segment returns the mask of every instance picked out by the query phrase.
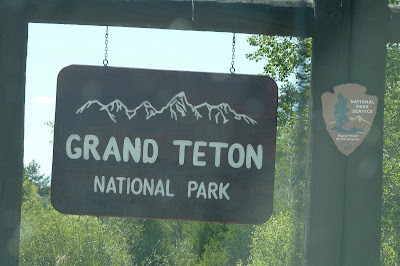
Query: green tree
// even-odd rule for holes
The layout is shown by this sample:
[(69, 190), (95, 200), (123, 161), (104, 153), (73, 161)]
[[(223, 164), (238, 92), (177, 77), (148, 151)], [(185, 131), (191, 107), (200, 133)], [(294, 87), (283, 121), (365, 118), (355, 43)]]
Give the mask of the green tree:
[(171, 264), (173, 261), (173, 247), (172, 232), (170, 222), (166, 221), (151, 220), (145, 219), (135, 220), (135, 223), (139, 224), (141, 228), (141, 231), (136, 240), (131, 247), (131, 252), (134, 256), (134, 261), (132, 262), (136, 265), (152, 265)]
[[(69, 215), (65, 215), (58, 212), (49, 204), (48, 194), (45, 192), (48, 187), (48, 179), (42, 174), (40, 174), (40, 165), (33, 160), (28, 166), (24, 167), (23, 196), (23, 202), (21, 210), (21, 218), (20, 263), (22, 265), (122, 265), (130, 262), (132, 257), (129, 251), (129, 242), (124, 233), (116, 223), (103, 223), (100, 219), (96, 217)], [(40, 192), (42, 188), (43, 193)]]
[(349, 110), (347, 107), (347, 98), (344, 98), (343, 94), (341, 92), (338, 96), (338, 101), (335, 105), (334, 114), (336, 121), (336, 123), (332, 129), (338, 132), (345, 133), (345, 131), (342, 127), (347, 124), (349, 120), (346, 114)]
[(199, 265), (235, 265), (240, 262), (248, 262), (251, 246), (252, 241), (251, 237), (254, 227), (247, 225), (222, 225), (219, 227), (224, 229), (219, 232), (213, 235), (204, 246), (204, 251), (202, 254), (201, 259)]
[(45, 177), (45, 175), (41, 173), (40, 172), (40, 165), (34, 160), (32, 160), (28, 165), (24, 167), (23, 174), (24, 180), (28, 180), (29, 181), (34, 185), (38, 187), (38, 194), (41, 196), (49, 196), (50, 192), (50, 185), (49, 187), (50, 182), (49, 177)]
[[(130, 261), (130, 256), (127, 243), (125, 236), (116, 230), (111, 230), (103, 225), (98, 218), (86, 216), (66, 215), (59, 213), (44, 201), (39, 195), (32, 193), (30, 198), (26, 199), (23, 203), (22, 208), (20, 252), (20, 265), (122, 265)], [(24, 185), (29, 181), (25, 180)]]
[(389, 265), (400, 264), (400, 213), (399, 209), (400, 203), (400, 167), (399, 163), (400, 159), (400, 78), (400, 44), (388, 44), (387, 46), (385, 102), (384, 111), (384, 132), (383, 155), (383, 186), (381, 239), (382, 243), (381, 248), (381, 261), (383, 265)]
[(256, 227), (253, 237), (253, 248), (251, 251), (251, 257), (252, 265), (274, 265), (279, 266), (290, 265), (294, 264), (293, 260), (295, 251), (294, 246), (295, 236), (294, 232), (296, 229), (293, 218), (289, 213), (280, 212), (280, 213), (275, 214), (264, 224)]
[(23, 202), (28, 201), (30, 205), (31, 204), (35, 203), (41, 198), (37, 197), (38, 193), (38, 187), (30, 182), (29, 180), (25, 179), (23, 181)]
[(294, 213), (294, 219), (297, 230), (293, 230), (294, 236), (294, 243), (293, 264), (300, 264), (301, 260), (302, 249), (304, 205), (304, 190), (306, 177), (307, 153), (307, 130), (309, 103), (311, 60), (311, 39), (307, 39), (288, 37), (265, 36), (260, 35), (249, 38), (249, 44), (258, 48), (255, 52), (246, 56), (252, 61), (266, 60), (267, 63), (264, 68), (264, 73), (283, 83), (279, 91), (278, 116), (277, 148), (276, 165), (276, 179), (275, 193), (277, 200), (274, 200), (274, 205), (282, 208), (274, 208), (275, 212), (284, 211), (288, 210)]

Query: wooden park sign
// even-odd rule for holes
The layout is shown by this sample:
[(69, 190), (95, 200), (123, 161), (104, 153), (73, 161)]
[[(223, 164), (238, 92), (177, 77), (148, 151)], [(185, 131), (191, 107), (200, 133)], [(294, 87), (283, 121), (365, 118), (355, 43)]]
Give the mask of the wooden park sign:
[(265, 222), (272, 214), (277, 104), (277, 86), (270, 77), (261, 76), (165, 71), (73, 65), (65, 68), (60, 73), (58, 79), (53, 159), (52, 186), (52, 204), (61, 213), (131, 217), (257, 224)]

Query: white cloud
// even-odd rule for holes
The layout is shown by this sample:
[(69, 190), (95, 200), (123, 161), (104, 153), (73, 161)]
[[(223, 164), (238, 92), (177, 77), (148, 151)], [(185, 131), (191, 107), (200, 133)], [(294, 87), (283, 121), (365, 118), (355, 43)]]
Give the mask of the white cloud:
[(46, 96), (39, 96), (34, 98), (30, 101), (37, 104), (54, 104), (55, 102), (55, 98), (53, 98)]

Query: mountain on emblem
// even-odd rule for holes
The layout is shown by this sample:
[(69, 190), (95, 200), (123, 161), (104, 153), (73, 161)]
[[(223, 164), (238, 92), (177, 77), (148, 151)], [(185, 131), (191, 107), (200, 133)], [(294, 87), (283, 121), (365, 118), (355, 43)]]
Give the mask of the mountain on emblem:
[(346, 155), (351, 154), (363, 141), (369, 132), (375, 117), (377, 109), (378, 97), (366, 94), (367, 89), (359, 84), (343, 84), (338, 86), (334, 87), (334, 93), (325, 92), (321, 97), (323, 109), (323, 117), (325, 121), (327, 130), (340, 152)]
[(145, 112), (145, 118), (148, 120), (153, 117), (162, 114), (169, 114), (170, 118), (176, 120), (185, 117), (192, 117), (197, 120), (205, 118), (218, 124), (224, 124), (234, 120), (244, 121), (245, 123), (253, 125), (257, 123), (255, 120), (246, 115), (237, 113), (228, 103), (221, 103), (217, 105), (212, 105), (206, 102), (200, 104), (195, 106), (188, 101), (184, 92), (180, 92), (171, 98), (165, 106), (158, 110), (148, 101), (144, 101), (139, 105), (131, 110), (122, 102), (118, 98), (107, 104), (104, 104), (97, 100), (90, 100), (83, 104), (75, 113), (79, 114), (90, 108), (99, 107), (98, 111), (105, 111), (113, 122), (117, 123), (116, 114), (124, 114), (130, 121), (132, 119), (141, 112)]
[(355, 117), (349, 117), (350, 121), (356, 121), (361, 123), (361, 122), (365, 123), (369, 123), (367, 124), (371, 123), (367, 121), (359, 115)]

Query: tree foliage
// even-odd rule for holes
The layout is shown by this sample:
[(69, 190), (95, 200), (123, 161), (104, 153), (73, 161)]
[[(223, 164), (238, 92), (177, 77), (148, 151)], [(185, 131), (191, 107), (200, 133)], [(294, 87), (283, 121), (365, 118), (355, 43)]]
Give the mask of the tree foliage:
[(45, 177), (45, 175), (40, 173), (40, 165), (34, 160), (33, 159), (25, 168), (24, 166), (23, 172), (24, 180), (27, 180), (38, 188), (38, 192), (37, 193), (41, 196), (49, 196), (50, 190), (49, 184), (50, 182), (49, 177)]
[[(251, 234), (254, 230), (254, 226), (244, 225), (218, 225), (220, 231), (211, 237), (204, 246), (204, 250), (199, 265), (235, 265), (241, 262), (248, 262), (250, 252), (250, 248), (252, 241)], [(217, 226), (210, 223), (209, 226)]]
[(20, 260), (20, 265), (108, 265), (117, 264), (121, 265), (129, 261), (130, 257), (125, 237), (121, 232), (115, 228), (110, 229), (103, 225), (98, 218), (94, 217), (67, 215), (63, 215), (52, 208), (48, 200), (47, 195), (40, 195), (40, 190), (48, 186), (46, 179), (39, 171), (40, 167), (36, 162), (31, 162), (24, 170), (24, 181), (23, 185), (24, 193), (24, 199), (21, 211), (21, 227)]
[[(256, 51), (245, 56), (250, 60), (253, 60), (257, 62), (261, 60), (268, 61), (264, 67), (264, 74), (271, 76), (272, 78), (281, 82), (285, 82), (289, 81), (290, 77), (295, 77), (299, 80), (305, 79), (309, 79), (311, 71), (311, 47), (312, 42), (311, 38), (306, 39), (291, 37), (265, 36), (264, 35), (256, 35), (249, 38), (248, 41), (251, 46), (257, 47)], [(300, 69), (302, 71), (296, 71)]]
[[(278, 102), (278, 128), (277, 135), (275, 188), (274, 215), (285, 213), (290, 215), (296, 229), (291, 231), (292, 235), (290, 239), (293, 251), (290, 255), (290, 264), (301, 264), (304, 206), (304, 190), (306, 177), (307, 153), (307, 133), (310, 87), (311, 57), (311, 39), (288, 37), (266, 36), (259, 35), (249, 38), (249, 44), (258, 48), (255, 52), (247, 55), (248, 59), (257, 61), (266, 60), (263, 74), (270, 76), (281, 83)], [(255, 244), (253, 249), (264, 248)], [(281, 261), (282, 266), (289, 261)], [(285, 220), (279, 218), (277, 222)]]
[(383, 171), (383, 186), (382, 209), (382, 226), (381, 228), (382, 238), (381, 260), (383, 264), (388, 265), (400, 264), (400, 171), (400, 77), (400, 44), (388, 44), (387, 48), (386, 85), (385, 97), (384, 116)]
[(292, 215), (287, 212), (280, 212), (271, 217), (269, 221), (261, 226), (258, 226), (254, 232), (253, 239), (253, 248), (251, 251), (251, 259), (253, 265), (293, 265), (293, 260), (295, 249), (293, 248), (295, 244), (294, 233), (296, 229)]

